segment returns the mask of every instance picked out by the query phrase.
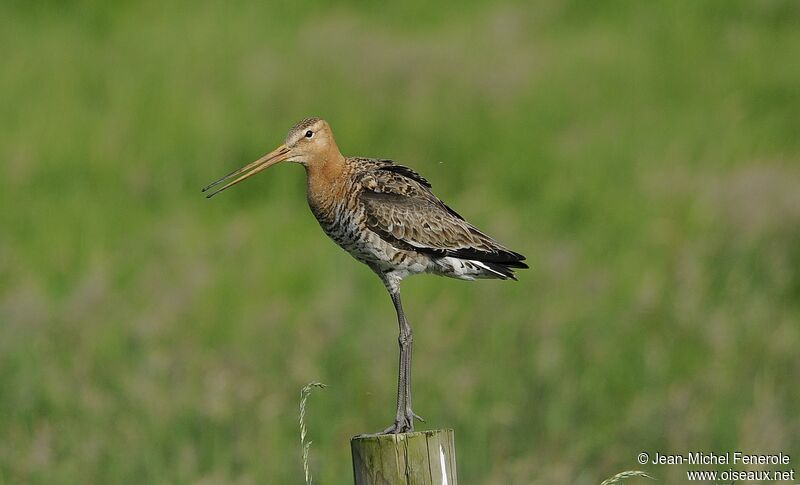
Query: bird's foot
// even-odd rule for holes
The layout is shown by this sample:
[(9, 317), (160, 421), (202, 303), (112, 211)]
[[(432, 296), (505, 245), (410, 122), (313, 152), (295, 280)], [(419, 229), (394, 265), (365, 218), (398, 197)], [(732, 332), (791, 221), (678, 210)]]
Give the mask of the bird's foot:
[(392, 425), (381, 431), (374, 433), (367, 433), (356, 436), (356, 438), (368, 438), (394, 434), (399, 434), (413, 432), (413, 422), (410, 422), (404, 417), (400, 419), (396, 419)]
[(410, 408), (406, 408), (406, 420), (412, 423), (412, 428), (414, 419), (424, 423), (427, 421), (425, 419), (415, 413)]
[(392, 434), (396, 434), (409, 433), (414, 431), (414, 419), (424, 422), (426, 421), (409, 408), (407, 408), (405, 414), (397, 416), (393, 424), (382, 431), (375, 433), (358, 435), (357, 438), (375, 437)]

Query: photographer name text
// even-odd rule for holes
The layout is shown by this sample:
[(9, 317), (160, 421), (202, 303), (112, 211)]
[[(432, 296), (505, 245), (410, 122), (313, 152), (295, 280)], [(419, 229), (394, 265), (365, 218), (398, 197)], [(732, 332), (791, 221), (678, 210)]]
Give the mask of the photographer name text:
[(663, 454), (656, 452), (651, 461), (652, 464), (688, 464), (692, 465), (696, 464), (709, 465), (715, 464), (724, 465), (762, 465), (766, 464), (773, 465), (788, 465), (790, 462), (790, 456), (784, 453), (772, 454), (750, 454), (736, 451), (734, 452), (717, 453), (709, 452), (690, 452), (684, 455), (678, 454)]

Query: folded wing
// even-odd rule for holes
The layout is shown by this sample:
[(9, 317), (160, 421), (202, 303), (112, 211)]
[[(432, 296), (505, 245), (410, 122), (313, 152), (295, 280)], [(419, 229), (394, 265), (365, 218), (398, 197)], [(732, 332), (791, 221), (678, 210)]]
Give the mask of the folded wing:
[(470, 224), (436, 197), (430, 190), (430, 184), (421, 176), (409, 168), (394, 163), (363, 173), (360, 180), (362, 187), (360, 199), (365, 208), (368, 227), (386, 241), (400, 249), (413, 250), (437, 256), (477, 261), (509, 268), (527, 268), (524, 256), (508, 249)]

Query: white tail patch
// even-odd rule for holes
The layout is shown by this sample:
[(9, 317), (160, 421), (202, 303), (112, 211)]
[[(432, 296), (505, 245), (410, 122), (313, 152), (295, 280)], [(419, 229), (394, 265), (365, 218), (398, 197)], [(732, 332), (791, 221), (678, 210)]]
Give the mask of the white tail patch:
[(502, 279), (508, 279), (508, 276), (504, 274), (493, 269), (487, 265), (480, 261), (472, 260), (470, 260), (471, 263), (492, 273), (497, 275)]

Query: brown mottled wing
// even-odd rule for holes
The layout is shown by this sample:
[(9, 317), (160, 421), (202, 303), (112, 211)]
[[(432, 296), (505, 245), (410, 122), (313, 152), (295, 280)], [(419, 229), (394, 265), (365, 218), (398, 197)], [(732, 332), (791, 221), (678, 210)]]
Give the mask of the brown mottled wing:
[(527, 267), (522, 261), (524, 256), (509, 250), (470, 224), (436, 197), (430, 190), (430, 184), (416, 172), (402, 165), (389, 164), (366, 172), (359, 177), (362, 188), (360, 199), (365, 207), (368, 227), (389, 243), (401, 249), (414, 250), (426, 253), (501, 264), (513, 267)]

